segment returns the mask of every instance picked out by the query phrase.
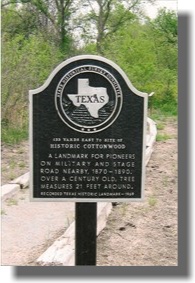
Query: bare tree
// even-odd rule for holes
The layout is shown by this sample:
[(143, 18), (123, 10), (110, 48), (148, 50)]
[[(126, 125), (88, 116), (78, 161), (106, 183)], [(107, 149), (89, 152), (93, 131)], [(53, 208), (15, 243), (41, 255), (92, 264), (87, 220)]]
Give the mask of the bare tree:
[(47, 27), (51, 32), (55, 32), (57, 35), (59, 39), (60, 47), (64, 50), (67, 46), (67, 42), (68, 44), (69, 40), (70, 18), (71, 14), (75, 12), (75, 0), (53, 0), (55, 1), (49, 0), (3, 0), (1, 5), (3, 9), (4, 8), (10, 5), (16, 4), (19, 8), (21, 4), (23, 6), (28, 4), (28, 8), (31, 7), (35, 8), (34, 12), (36, 11), (40, 16), (40, 23), (42, 27)]
[[(96, 38), (96, 49), (99, 54), (103, 54), (103, 43), (108, 36), (115, 33), (119, 28), (127, 22), (129, 22), (135, 18), (135, 13), (141, 11), (142, 0), (125, 0), (121, 1), (117, 0), (84, 0), (85, 4), (90, 8), (90, 11), (86, 17), (85, 22), (94, 27), (97, 33)], [(154, 2), (156, 0), (147, 0), (150, 2)]]

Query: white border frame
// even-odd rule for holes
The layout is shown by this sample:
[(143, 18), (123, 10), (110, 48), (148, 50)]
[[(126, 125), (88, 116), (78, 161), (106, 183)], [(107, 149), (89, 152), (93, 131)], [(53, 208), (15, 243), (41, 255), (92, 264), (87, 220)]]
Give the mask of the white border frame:
[[(116, 64), (110, 60), (105, 58), (101, 56), (93, 55), (79, 55), (66, 60), (60, 64), (54, 69), (45, 82), (42, 86), (38, 88), (33, 90), (29, 90), (29, 113), (30, 117), (29, 121), (30, 155), (30, 183), (29, 181), (30, 189), (30, 201), (51, 202), (109, 202), (131, 202), (142, 201), (144, 198), (145, 176), (145, 165), (146, 143), (147, 116), (148, 98), (148, 94), (143, 92), (138, 91), (132, 84), (122, 69)], [(142, 173), (141, 194), (141, 198), (99, 198), (80, 198), (82, 199), (76, 198), (34, 198), (33, 195), (33, 136), (33, 95), (39, 93), (43, 91), (47, 88), (54, 77), (63, 67), (73, 62), (78, 61), (84, 59), (88, 59), (100, 61), (106, 63), (111, 66), (118, 71), (134, 94), (143, 97), (144, 101), (144, 114), (143, 137), (142, 160)]]

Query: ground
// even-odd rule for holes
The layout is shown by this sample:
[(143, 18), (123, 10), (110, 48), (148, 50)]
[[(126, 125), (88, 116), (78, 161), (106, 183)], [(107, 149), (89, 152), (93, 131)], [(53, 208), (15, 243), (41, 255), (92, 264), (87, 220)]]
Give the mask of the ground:
[(8, 183), (16, 178), (29, 171), (29, 148), (28, 141), (24, 141), (19, 144), (13, 145), (7, 145), (3, 143), (1, 147), (2, 164), (1, 165), (1, 185)]
[[(97, 266), (177, 266), (177, 223), (177, 207), (178, 203), (177, 196), (177, 124), (175, 119), (166, 119), (166, 121), (157, 123), (158, 129), (157, 141), (154, 148), (154, 151), (146, 169), (146, 182), (144, 196), (144, 201), (140, 202), (116, 203), (108, 219), (106, 228), (102, 231), (97, 240)], [(28, 142), (24, 142), (19, 145), (13, 146), (2, 145), (2, 184), (6, 183), (10, 180), (28, 171)], [(24, 265), (35, 265), (36, 258), (31, 258), (31, 262), (27, 261)], [(45, 250), (33, 251), (31, 249), (31, 254), (40, 254)]]
[(158, 131), (158, 141), (155, 146), (151, 159), (146, 169), (146, 176), (145, 197), (143, 202), (119, 203), (113, 210), (108, 220), (107, 226), (98, 238), (98, 250), (97, 265), (102, 266), (173, 266), (177, 265), (177, 178), (177, 129), (175, 121), (167, 121), (165, 125), (160, 125), (161, 130)]

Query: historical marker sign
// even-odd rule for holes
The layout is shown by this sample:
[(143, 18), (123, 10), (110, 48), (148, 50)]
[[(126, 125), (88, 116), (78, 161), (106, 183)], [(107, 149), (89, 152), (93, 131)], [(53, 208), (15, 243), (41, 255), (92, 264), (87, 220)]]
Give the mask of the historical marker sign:
[(62, 200), (82, 202), (137, 200), (143, 198), (145, 144), (146, 128), (147, 94), (137, 91), (132, 85), (123, 71), (114, 63), (102, 57), (89, 55), (84, 55), (72, 58), (60, 64), (51, 74), (43, 86), (35, 90), (30, 90), (30, 116), (31, 138), (31, 187), (33, 200)]

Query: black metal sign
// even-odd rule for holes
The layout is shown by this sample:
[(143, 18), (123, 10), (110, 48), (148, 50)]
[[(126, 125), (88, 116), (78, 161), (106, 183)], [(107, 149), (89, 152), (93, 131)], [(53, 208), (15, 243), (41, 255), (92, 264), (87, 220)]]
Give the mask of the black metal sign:
[(143, 198), (145, 144), (146, 128), (147, 94), (137, 91), (132, 85), (123, 71), (114, 63), (102, 57), (89, 55), (84, 55), (71, 58), (58, 66), (51, 74), (43, 86), (30, 92), (31, 163), (31, 187), (33, 200), (63, 200), (80, 202), (138, 200)]

